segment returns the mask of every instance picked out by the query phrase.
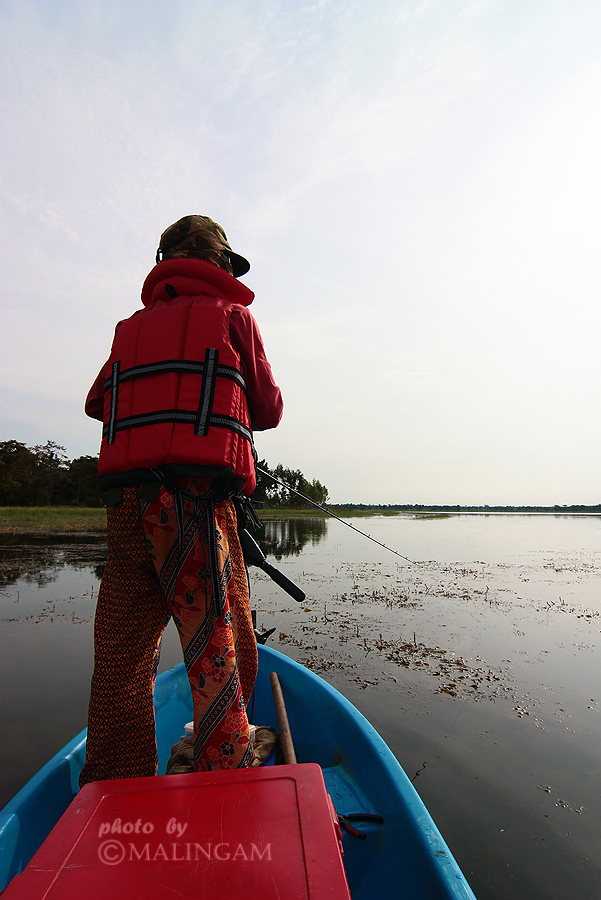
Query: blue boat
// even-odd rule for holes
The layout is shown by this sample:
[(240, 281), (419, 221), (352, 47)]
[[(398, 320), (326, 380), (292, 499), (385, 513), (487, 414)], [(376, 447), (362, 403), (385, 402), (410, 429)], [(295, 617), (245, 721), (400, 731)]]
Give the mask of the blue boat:
[[(276, 672), (281, 684), (298, 764), (317, 763), (343, 829), (344, 866), (352, 900), (372, 900), (377, 897), (392, 900), (475, 900), (474, 894), (411, 782), (381, 737), (348, 700), (318, 676), (273, 649), (259, 645), (259, 669), (251, 718), (258, 725), (278, 726), (269, 673)], [(78, 779), (85, 757), (85, 729), (60, 751), (25, 786), (0, 813), (0, 891), (25, 868), (57, 824), (78, 793)], [(172, 749), (192, 716), (190, 692), (185, 670), (182, 664), (158, 677), (155, 694), (159, 772), (164, 772)], [(195, 779), (195, 775), (171, 776), (143, 780), (170, 784), (170, 779)], [(262, 769), (243, 770), (251, 778)], [(211, 778), (222, 773), (208, 773), (204, 778)], [(9, 895), (24, 875), (12, 884)], [(44, 891), (26, 896), (47, 896)], [(319, 896), (310, 892), (301, 896)], [(127, 896), (137, 896), (130, 890)]]

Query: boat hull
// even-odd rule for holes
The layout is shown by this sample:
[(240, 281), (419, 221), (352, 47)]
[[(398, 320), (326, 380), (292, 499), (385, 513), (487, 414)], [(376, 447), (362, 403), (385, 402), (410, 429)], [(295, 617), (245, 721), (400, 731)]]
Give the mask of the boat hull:
[[(414, 900), (475, 899), (472, 891), (416, 791), (384, 741), (355, 707), (321, 678), (271, 648), (260, 646), (257, 686), (250, 706), (251, 720), (257, 724), (278, 727), (269, 680), (270, 672), (277, 672), (281, 684), (298, 761), (316, 763), (322, 768), (326, 788), (339, 815), (370, 813), (383, 817), (383, 824), (368, 822), (357, 826), (368, 836), (364, 841), (344, 833), (344, 861), (353, 900), (367, 900), (376, 896)], [(79, 773), (85, 759), (85, 729), (39, 771), (0, 814), (0, 889), (27, 864), (77, 793)], [(185, 670), (182, 664), (158, 677), (155, 692), (159, 773), (164, 772), (172, 747), (183, 732), (183, 725), (192, 718), (190, 693)]]

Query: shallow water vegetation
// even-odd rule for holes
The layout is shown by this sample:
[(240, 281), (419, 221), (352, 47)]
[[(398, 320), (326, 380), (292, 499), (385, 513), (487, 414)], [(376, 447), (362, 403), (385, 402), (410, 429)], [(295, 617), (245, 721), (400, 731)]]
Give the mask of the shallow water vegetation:
[(102, 507), (97, 508), (44, 506), (40, 507), (0, 507), (0, 533), (47, 533), (51, 534), (64, 533), (104, 533), (106, 529), (106, 510)]
[[(480, 865), (487, 880), (492, 856), (512, 875), (501, 895), (531, 895), (528, 873), (536, 871), (537, 885), (546, 876), (550, 889), (544, 896), (601, 896), (599, 891), (572, 884), (588, 858), (593, 878), (598, 878), (597, 851), (601, 818), (598, 757), (600, 730), (598, 686), (601, 609), (601, 519), (556, 517), (453, 517), (452, 521), (421, 522), (400, 515), (367, 529), (424, 562), (412, 567), (354, 539), (347, 541), (344, 524), (311, 519), (267, 523), (268, 557), (282, 553), (281, 570), (307, 592), (305, 602), (296, 605), (259, 569), (251, 568), (252, 598), (260, 630), (276, 627), (269, 644), (308, 666), (348, 696), (378, 729), (421, 788), (443, 833), (468, 856), (467, 870)], [(25, 708), (21, 690), (17, 699), (19, 714), (26, 712), (26, 741), (5, 742), (15, 758), (4, 770), (5, 782), (23, 763), (23, 747), (47, 746), (46, 728), (76, 708), (76, 720), (66, 726), (65, 741), (84, 725), (86, 712), (91, 660), (93, 607), (104, 543), (91, 535), (51, 540), (40, 536), (19, 540), (0, 553), (10, 567), (19, 554), (34, 562), (18, 583), (0, 590), (0, 618), (7, 620), (2, 662), (20, 675), (20, 685), (31, 679), (31, 706)], [(175, 664), (182, 657), (176, 630), (169, 626), (163, 648), (163, 667)], [(57, 566), (59, 579), (38, 589), (38, 572), (45, 580)], [(70, 656), (72, 672), (66, 688), (59, 680)], [(86, 557), (89, 572), (78, 572)], [(46, 702), (39, 706), (41, 684)]]
[[(365, 646), (370, 649), (375, 649), (384, 655), (386, 660), (402, 667), (426, 670), (432, 677), (445, 680), (434, 691), (438, 693), (444, 693), (454, 697), (461, 693), (477, 691), (484, 687), (494, 689), (502, 679), (501, 675), (480, 666), (474, 666), (452, 652), (438, 647), (429, 647), (417, 640), (414, 633), (412, 641), (402, 640), (384, 640), (380, 634), (379, 640), (365, 641)], [(491, 698), (491, 689), (486, 695)]]

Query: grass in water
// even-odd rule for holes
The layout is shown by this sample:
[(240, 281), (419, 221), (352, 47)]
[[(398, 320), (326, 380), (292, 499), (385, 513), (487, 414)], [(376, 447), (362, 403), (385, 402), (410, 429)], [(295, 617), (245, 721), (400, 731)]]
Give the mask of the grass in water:
[(103, 532), (106, 528), (106, 512), (105, 508), (55, 507), (0, 507), (0, 532), (25, 532), (55, 533), (74, 532), (78, 533), (87, 532)]
[[(94, 508), (59, 506), (47, 506), (45, 507), (0, 507), (0, 533), (103, 533), (106, 529), (106, 511), (104, 507)], [(259, 519), (265, 520), (312, 517), (325, 517), (327, 513), (316, 508), (298, 509), (280, 508), (282, 509), (257, 509)], [(341, 507), (332, 507), (337, 515), (343, 518), (393, 513), (376, 509), (345, 509)]]
[[(89, 508), (58, 506), (49, 506), (45, 507), (0, 507), (0, 533), (97, 533), (106, 531), (106, 511), (104, 507), (96, 508)], [(312, 515), (310, 510), (258, 510), (259, 517), (264, 519)]]

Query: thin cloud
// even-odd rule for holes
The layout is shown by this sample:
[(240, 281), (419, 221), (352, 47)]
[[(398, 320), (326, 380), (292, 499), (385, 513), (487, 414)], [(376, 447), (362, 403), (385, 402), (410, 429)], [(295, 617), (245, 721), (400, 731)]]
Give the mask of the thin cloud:
[(597, 296), (601, 285), (592, 212), (599, 206), (598, 6), (467, 0), (419, 2), (237, 2), (85, 4), (31, 0), (0, 5), (4, 50), (4, 181), (1, 196), (4, 259), (3, 438), (63, 443), (71, 455), (97, 451), (98, 425), (82, 417), (83, 397), (108, 352), (115, 322), (134, 311), (162, 229), (182, 215), (202, 211), (222, 221), (231, 240), (254, 264), (245, 282), (258, 293), (255, 308), (276, 377), (285, 389), (286, 411), (281, 428), (260, 437), (260, 453), (322, 479), (336, 500), (487, 502), (598, 502), (599, 463), (589, 445), (599, 446), (599, 362), (593, 342), (599, 328)]

